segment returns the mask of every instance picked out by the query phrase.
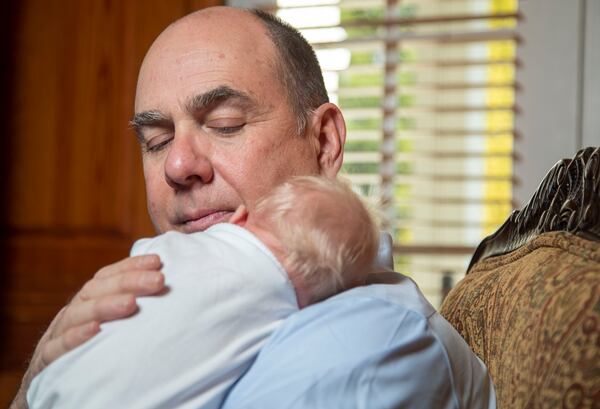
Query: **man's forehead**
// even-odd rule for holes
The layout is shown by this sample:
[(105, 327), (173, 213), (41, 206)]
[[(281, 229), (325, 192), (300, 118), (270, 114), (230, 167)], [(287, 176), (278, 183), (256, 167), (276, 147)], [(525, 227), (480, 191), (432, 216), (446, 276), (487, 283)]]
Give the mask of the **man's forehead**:
[(150, 49), (140, 69), (140, 79), (147, 79), (152, 80), (159, 77), (174, 76), (178, 79), (189, 79), (197, 76), (220, 75), (224, 76), (230, 72), (243, 73), (249, 70), (256, 71), (261, 68), (269, 69), (272, 67), (273, 55), (269, 53), (268, 47), (259, 47), (253, 51), (244, 45), (242, 39), (238, 42), (227, 42), (222, 39), (212, 42), (199, 38), (186, 38), (171, 45), (167, 43), (159, 47), (154, 47)]
[[(221, 85), (225, 85), (238, 89), (249, 94), (253, 94), (252, 88), (271, 86), (275, 68), (274, 59), (274, 47), (269, 38), (260, 41), (254, 37), (254, 48), (247, 44), (250, 35), (235, 29), (204, 33), (209, 26), (190, 28), (182, 22), (177, 22), (162, 33), (148, 53), (141, 67), (136, 96), (136, 112), (149, 109), (155, 109), (158, 100), (170, 105), (175, 101), (164, 101), (171, 95), (180, 103), (186, 102), (190, 95), (201, 93)], [(260, 22), (254, 21), (254, 24), (260, 26)]]
[[(169, 51), (188, 53), (206, 53), (203, 57), (209, 58), (219, 57), (226, 54), (238, 53), (254, 54), (260, 53), (264, 50), (270, 50), (272, 44), (266, 28), (260, 20), (248, 11), (225, 7), (216, 7), (202, 10), (186, 16), (167, 27), (158, 37), (149, 50), (149, 55), (155, 51), (162, 53)], [(225, 54), (219, 51), (230, 51)]]

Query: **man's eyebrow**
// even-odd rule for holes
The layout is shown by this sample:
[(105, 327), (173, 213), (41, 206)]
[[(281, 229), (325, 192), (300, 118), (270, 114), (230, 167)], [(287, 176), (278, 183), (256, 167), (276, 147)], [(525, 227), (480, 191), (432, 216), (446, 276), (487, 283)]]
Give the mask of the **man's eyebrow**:
[(228, 86), (222, 85), (203, 93), (194, 96), (190, 98), (186, 105), (186, 109), (190, 112), (193, 113), (203, 109), (217, 102), (233, 99), (237, 99), (244, 103), (250, 103), (254, 101), (249, 95), (241, 91), (233, 89)]
[[(231, 99), (237, 99), (244, 103), (252, 103), (253, 99), (247, 94), (241, 91), (232, 88), (228, 86), (223, 85), (203, 93), (191, 97), (186, 104), (186, 108), (188, 112), (194, 113), (215, 103)], [(140, 142), (144, 142), (142, 127), (154, 127), (173, 128), (173, 122), (169, 117), (160, 111), (156, 110), (149, 110), (135, 114), (128, 124), (133, 128)]]
[(142, 142), (144, 141), (143, 135), (141, 131), (142, 127), (157, 127), (172, 128), (173, 124), (172, 120), (168, 118), (165, 114), (157, 110), (148, 110), (150, 111), (145, 111), (135, 114), (129, 123), (130, 127), (134, 129), (139, 140)]

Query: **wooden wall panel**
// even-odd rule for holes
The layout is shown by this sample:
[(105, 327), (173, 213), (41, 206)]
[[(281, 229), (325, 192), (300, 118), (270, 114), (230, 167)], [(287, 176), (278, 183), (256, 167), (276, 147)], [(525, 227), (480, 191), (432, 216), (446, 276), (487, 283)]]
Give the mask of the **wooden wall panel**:
[(5, 406), (13, 396), (25, 366), (25, 362), (46, 325), (82, 284), (102, 266), (125, 257), (133, 240), (153, 233), (147, 216), (139, 147), (127, 124), (132, 113), (137, 71), (144, 55), (156, 35), (171, 22), (193, 10), (220, 3), (215, 1), (181, 0), (88, 0), (23, 0), (0, 6), (0, 43), (6, 62), (0, 63), (3, 98), (0, 120), (5, 132), (0, 157), (0, 170), (5, 177), (0, 184), (5, 200), (0, 203), (0, 389), (0, 407)]

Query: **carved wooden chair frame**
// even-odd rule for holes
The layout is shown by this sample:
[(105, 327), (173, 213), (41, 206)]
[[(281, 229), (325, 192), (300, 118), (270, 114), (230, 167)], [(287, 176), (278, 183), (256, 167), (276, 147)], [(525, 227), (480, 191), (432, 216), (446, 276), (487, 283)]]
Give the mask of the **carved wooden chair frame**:
[(477, 262), (487, 258), (508, 253), (527, 243), (540, 234), (553, 231), (566, 231), (589, 240), (600, 241), (600, 148), (589, 147), (579, 151), (572, 159), (562, 159), (547, 174), (531, 199), (523, 209), (514, 211), (503, 225), (493, 234), (484, 239), (477, 248), (468, 267), (467, 274)]

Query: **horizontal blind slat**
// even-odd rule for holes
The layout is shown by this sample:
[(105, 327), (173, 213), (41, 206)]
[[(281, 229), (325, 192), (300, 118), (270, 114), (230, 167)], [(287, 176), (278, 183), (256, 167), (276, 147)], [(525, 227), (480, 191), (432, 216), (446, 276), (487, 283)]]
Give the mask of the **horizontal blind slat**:
[[(358, 19), (334, 25), (310, 26), (304, 26), (300, 25), (296, 26), (297, 30), (306, 28), (315, 29), (323, 29), (335, 27), (348, 28), (366, 27), (407, 26), (413, 26), (427, 24), (434, 24), (458, 22), (481, 20), (514, 19), (518, 19), (522, 17), (517, 13), (495, 13), (491, 14), (472, 14), (450, 15), (444, 15), (423, 17), (409, 18), (373, 19)], [(322, 7), (330, 7), (330, 5), (325, 5)]]
[(357, 44), (381, 43), (387, 40), (397, 42), (428, 41), (442, 43), (465, 42), (480, 42), (504, 40), (511, 40), (519, 42), (520, 38), (516, 31), (512, 29), (501, 29), (489, 31), (457, 32), (419, 33), (395, 33), (392, 37), (387, 39), (383, 36), (372, 36), (356, 37), (340, 41), (330, 42), (317, 42), (313, 43), (313, 47), (317, 50), (323, 49), (345, 47), (351, 47)]

